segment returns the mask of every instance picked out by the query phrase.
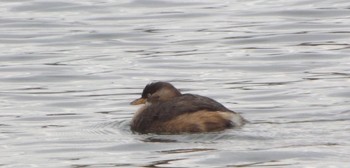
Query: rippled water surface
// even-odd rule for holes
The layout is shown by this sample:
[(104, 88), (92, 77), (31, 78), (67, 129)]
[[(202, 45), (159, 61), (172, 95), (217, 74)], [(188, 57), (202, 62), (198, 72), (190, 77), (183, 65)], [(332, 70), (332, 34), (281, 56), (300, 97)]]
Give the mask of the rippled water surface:
[[(350, 2), (346, 0), (295, 0), (291, 1), (281, 0), (234, 0), (230, 1), (204, 0), (126, 0), (116, 1), (106, 0), (84, 1), (52, 0), (1, 0), (0, 9), (0, 167), (240, 167), (345, 167), (349, 165), (350, 147)], [(214, 98), (229, 108), (242, 114), (250, 122), (241, 129), (232, 129), (221, 132), (189, 135), (134, 135), (129, 129), (129, 122), (138, 107), (130, 106), (129, 102), (138, 97), (146, 83), (159, 80), (170, 81), (183, 92), (200, 94)]]

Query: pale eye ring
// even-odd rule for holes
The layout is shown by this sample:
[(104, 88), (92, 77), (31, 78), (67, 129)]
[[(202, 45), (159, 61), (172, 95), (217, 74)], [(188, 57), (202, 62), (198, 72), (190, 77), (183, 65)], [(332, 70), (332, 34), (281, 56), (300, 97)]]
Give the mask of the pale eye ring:
[(148, 93), (147, 96), (147, 98), (149, 98), (153, 95), (149, 93)]

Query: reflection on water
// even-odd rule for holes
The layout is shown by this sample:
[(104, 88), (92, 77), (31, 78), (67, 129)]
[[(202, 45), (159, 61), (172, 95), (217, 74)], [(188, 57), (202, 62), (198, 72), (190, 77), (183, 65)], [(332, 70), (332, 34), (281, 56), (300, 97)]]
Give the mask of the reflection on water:
[[(7, 167), (216, 167), (344, 167), (349, 159), (350, 119), (349, 93), (350, 79), (350, 38), (349, 1), (264, 1), (260, 0), (246, 1), (224, 1), (126, 0), (113, 2), (107, 0), (75, 2), (62, 0), (50, 1), (7, 1), (0, 6), (0, 72), (0, 166)], [(251, 122), (240, 129), (205, 134), (165, 135), (141, 135), (132, 133), (129, 128), (130, 119), (137, 108), (129, 105), (130, 101), (138, 97), (146, 83), (159, 80), (170, 81), (184, 93), (189, 92), (211, 97), (243, 115)]]

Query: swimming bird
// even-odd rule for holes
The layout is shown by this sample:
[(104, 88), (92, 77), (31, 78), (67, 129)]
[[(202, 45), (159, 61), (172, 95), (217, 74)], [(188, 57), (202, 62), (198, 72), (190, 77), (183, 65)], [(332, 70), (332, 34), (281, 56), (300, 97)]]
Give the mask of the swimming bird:
[(171, 84), (167, 82), (155, 82), (147, 85), (143, 90), (141, 97), (131, 102), (132, 105), (145, 104), (135, 113), (131, 123), (131, 131), (145, 134), (145, 133), (168, 134), (197, 133), (219, 131), (229, 128), (240, 127), (247, 121), (237, 113), (227, 108), (218, 102), (208, 97), (192, 94), (183, 94)]

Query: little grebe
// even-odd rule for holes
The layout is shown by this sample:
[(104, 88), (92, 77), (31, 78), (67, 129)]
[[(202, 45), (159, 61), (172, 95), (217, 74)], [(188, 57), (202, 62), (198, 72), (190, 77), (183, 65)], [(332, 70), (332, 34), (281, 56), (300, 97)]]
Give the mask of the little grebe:
[(144, 89), (141, 98), (135, 100), (131, 103), (132, 105), (145, 104), (137, 111), (132, 120), (131, 125), (131, 129), (133, 132), (146, 133), (170, 134), (191, 133), (219, 131), (229, 128), (242, 126), (246, 120), (242, 118), (239, 114), (226, 108), (225, 106), (210, 98), (198, 95), (190, 94), (181, 94), (172, 84), (165, 82), (157, 82), (146, 85)]

